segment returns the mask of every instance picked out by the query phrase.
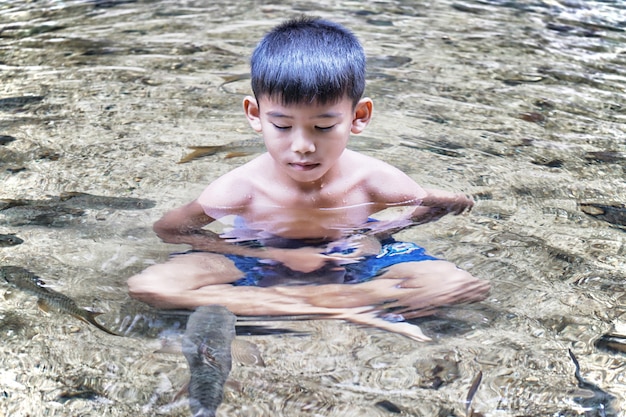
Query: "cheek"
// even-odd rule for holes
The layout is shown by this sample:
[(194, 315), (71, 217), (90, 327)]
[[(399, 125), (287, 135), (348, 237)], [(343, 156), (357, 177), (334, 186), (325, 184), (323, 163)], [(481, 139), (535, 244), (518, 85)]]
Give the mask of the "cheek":
[(323, 149), (325, 153), (330, 154), (337, 156), (341, 155), (347, 144), (347, 138), (343, 135), (338, 135), (331, 138), (326, 138), (326, 140), (318, 142), (318, 150)]
[(277, 157), (286, 151), (287, 141), (280, 140), (273, 136), (268, 137), (267, 138), (265, 134), (263, 138), (264, 139), (265, 147), (268, 153), (273, 157)]

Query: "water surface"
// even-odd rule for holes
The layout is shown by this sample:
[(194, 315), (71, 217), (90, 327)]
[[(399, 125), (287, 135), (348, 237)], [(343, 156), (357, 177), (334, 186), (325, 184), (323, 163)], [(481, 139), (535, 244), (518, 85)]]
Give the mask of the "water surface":
[[(38, 200), (39, 213), (0, 210), (0, 233), (16, 233), (25, 243), (0, 250), (1, 263), (25, 266), (83, 306), (104, 312), (99, 321), (123, 329), (140, 308), (128, 299), (125, 279), (181, 247), (160, 243), (150, 226), (165, 211), (196, 197), (208, 182), (254, 156), (221, 152), (178, 165), (191, 146), (221, 145), (255, 138), (241, 111), (241, 98), (248, 93), (248, 55), (263, 33), (285, 18), (309, 11), (351, 27), (363, 42), (369, 59), (367, 94), (375, 100), (375, 118), (364, 134), (354, 138), (350, 147), (394, 164), (424, 185), (472, 194), (478, 203), (469, 216), (451, 217), (402, 232), (397, 238), (419, 242), (432, 252), (493, 283), (492, 293), (484, 303), (448, 309), (418, 323), (435, 342), (420, 344), (402, 337), (337, 321), (295, 321), (270, 324), (302, 331), (307, 335), (248, 336), (262, 351), (266, 367), (235, 365), (230, 376), (239, 384), (227, 387), (220, 415), (386, 416), (399, 409), (408, 416), (465, 416), (465, 398), (478, 371), (484, 376), (471, 405), (486, 416), (584, 415), (568, 347), (577, 355), (583, 376), (614, 396), (615, 411), (626, 407), (626, 385), (623, 353), (602, 351), (593, 344), (602, 334), (626, 328), (624, 281), (626, 273), (624, 228), (583, 212), (581, 203), (626, 204), (624, 125), (626, 121), (626, 14), (620, 1), (406, 1), (362, 2), (51, 1), (10, 1), (0, 4), (0, 136), (14, 138), (0, 141), (0, 199)], [(186, 362), (180, 353), (154, 353), (161, 346), (155, 335), (112, 337), (62, 315), (45, 316), (36, 310), (34, 298), (8, 291), (0, 305), (0, 330), (3, 340), (0, 373), (0, 416), (70, 415), (189, 415), (185, 401), (171, 400), (187, 378)], [(61, 198), (67, 191), (140, 200), (142, 205), (99, 204)]]

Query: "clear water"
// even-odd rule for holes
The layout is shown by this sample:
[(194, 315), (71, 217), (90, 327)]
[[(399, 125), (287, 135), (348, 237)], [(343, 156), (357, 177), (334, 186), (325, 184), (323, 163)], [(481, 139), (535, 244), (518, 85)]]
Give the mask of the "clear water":
[[(17, 139), (0, 147), (0, 199), (48, 199), (70, 191), (151, 200), (154, 205), (141, 209), (83, 206), (84, 214), (56, 213), (53, 224), (30, 224), (0, 211), (0, 233), (16, 232), (25, 243), (0, 250), (1, 263), (25, 266), (82, 305), (104, 312), (99, 321), (120, 329), (137, 313), (124, 287), (126, 278), (180, 248), (159, 242), (150, 226), (165, 211), (195, 198), (207, 183), (253, 156), (227, 158), (225, 152), (177, 165), (190, 146), (222, 144), (254, 138), (241, 112), (241, 97), (248, 92), (247, 57), (261, 35), (284, 18), (307, 12), (336, 20), (353, 29), (363, 42), (370, 60), (367, 94), (374, 99), (377, 114), (365, 133), (353, 139), (352, 147), (400, 167), (424, 185), (471, 193), (478, 201), (470, 216), (452, 217), (405, 231), (400, 238), (415, 241), (493, 284), (492, 294), (484, 303), (449, 309), (419, 324), (436, 341), (422, 344), (395, 335), (336, 321), (299, 321), (262, 324), (308, 332), (300, 336), (247, 336), (262, 352), (266, 367), (235, 364), (219, 416), (392, 416), (390, 402), (409, 416), (462, 416), (469, 387), (479, 371), (484, 375), (471, 406), (485, 416), (584, 416), (568, 347), (577, 355), (583, 377), (615, 396), (614, 409), (626, 407), (625, 355), (596, 349), (594, 342), (603, 334), (626, 327), (624, 284), (626, 273), (624, 230), (581, 212), (580, 202), (626, 203), (626, 75), (626, 11), (621, 1), (503, 1), (499, 0), (339, 2), (177, 1), (5, 1), (0, 4), (0, 98), (30, 96), (22, 101), (0, 101), (0, 133)], [(185, 400), (172, 400), (187, 378), (186, 363), (181, 354), (157, 352), (161, 342), (152, 336), (111, 337), (63, 315), (46, 316), (36, 310), (34, 298), (3, 287), (4, 299), (0, 305), (0, 416), (84, 416), (189, 415)]]

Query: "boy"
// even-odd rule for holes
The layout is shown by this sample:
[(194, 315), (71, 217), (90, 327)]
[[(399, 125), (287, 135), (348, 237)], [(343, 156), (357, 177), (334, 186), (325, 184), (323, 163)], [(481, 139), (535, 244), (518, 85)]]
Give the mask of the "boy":
[[(265, 36), (254, 51), (251, 61), (251, 80), (254, 96), (245, 97), (242, 105), (251, 127), (263, 136), (267, 152), (215, 180), (193, 202), (169, 212), (153, 225), (156, 233), (165, 242), (190, 244), (194, 251), (172, 257), (167, 263), (152, 266), (128, 280), (130, 295), (161, 308), (188, 308), (219, 303), (238, 315), (278, 315), (319, 314), (391, 330), (419, 340), (427, 340), (418, 327), (402, 322), (402, 318), (423, 315), (444, 304), (484, 300), (490, 285), (455, 267), (452, 263), (431, 257), (415, 244), (393, 241), (391, 233), (414, 224), (435, 220), (449, 213), (458, 214), (470, 209), (474, 202), (464, 195), (424, 189), (399, 170), (379, 160), (345, 149), (350, 135), (362, 132), (372, 118), (373, 100), (362, 97), (365, 84), (365, 53), (355, 36), (341, 25), (319, 19), (302, 18), (282, 23)], [(202, 227), (227, 216), (235, 217), (238, 224), (229, 234), (219, 236)], [(404, 207), (407, 212), (393, 221), (375, 221), (372, 216), (390, 207)], [(391, 308), (404, 315), (380, 313)]]

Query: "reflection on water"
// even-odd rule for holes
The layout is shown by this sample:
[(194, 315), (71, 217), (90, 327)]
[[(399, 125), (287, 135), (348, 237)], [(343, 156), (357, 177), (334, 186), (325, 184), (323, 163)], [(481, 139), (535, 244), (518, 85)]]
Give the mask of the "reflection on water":
[[(365, 134), (354, 138), (351, 147), (395, 164), (423, 184), (472, 194), (478, 202), (469, 217), (452, 217), (400, 232), (398, 239), (417, 241), (430, 251), (493, 283), (491, 298), (477, 305), (447, 309), (418, 323), (436, 342), (423, 344), (395, 335), (333, 321), (288, 321), (280, 325), (306, 334), (254, 335), (267, 367), (234, 364), (231, 376), (238, 384), (226, 387), (222, 415), (288, 415), (385, 416), (400, 411), (410, 416), (465, 415), (465, 400), (478, 371), (484, 375), (470, 406), (484, 415), (581, 415), (585, 404), (568, 348), (576, 355), (583, 378), (614, 397), (614, 410), (626, 408), (623, 350), (597, 348), (597, 343), (626, 333), (623, 207), (626, 202), (624, 125), (625, 109), (626, 19), (621, 2), (464, 0), (423, 3), (398, 0), (372, 3), (299, 1), (291, 3), (91, 0), (0, 3), (0, 234), (17, 234), (23, 243), (0, 247), (2, 264), (20, 265), (39, 274), (50, 285), (83, 305), (106, 313), (98, 318), (108, 326), (124, 321), (127, 277), (181, 249), (160, 243), (151, 231), (151, 224), (165, 211), (197, 196), (206, 183), (261, 151), (237, 142), (255, 138), (240, 111), (242, 95), (248, 93), (247, 59), (259, 36), (284, 18), (308, 11), (340, 21), (355, 30), (370, 57), (367, 93), (377, 105), (374, 120)], [(172, 400), (188, 376), (182, 355), (158, 352), (153, 334), (116, 337), (97, 332), (59, 315), (44, 316), (35, 311), (33, 298), (7, 292), (0, 309), (0, 329), (4, 342), (0, 373), (1, 415), (189, 415), (186, 403)], [(177, 165), (193, 146), (220, 146), (220, 152)], [(63, 192), (123, 198), (100, 205), (78, 196), (62, 201)], [(38, 202), (7, 208), (6, 201)]]

